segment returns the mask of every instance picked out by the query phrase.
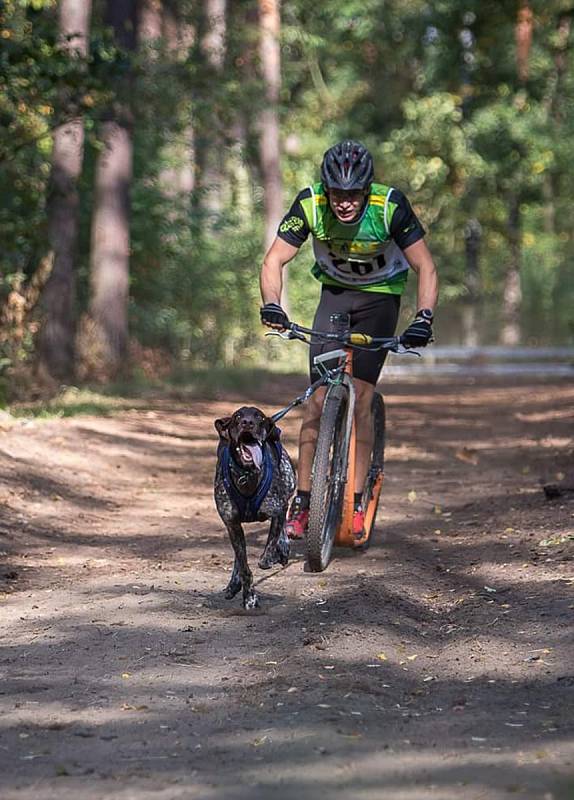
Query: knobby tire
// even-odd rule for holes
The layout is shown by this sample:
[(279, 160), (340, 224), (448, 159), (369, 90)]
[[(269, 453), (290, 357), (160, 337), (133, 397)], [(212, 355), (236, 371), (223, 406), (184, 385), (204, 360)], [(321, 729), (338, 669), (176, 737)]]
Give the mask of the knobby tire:
[[(369, 468), (366, 479), (362, 500), (362, 506), (366, 510), (371, 501), (374, 487), (378, 477), (384, 472), (385, 430), (385, 410), (384, 401), (382, 395), (375, 391), (372, 402), (371, 409), (374, 431), (373, 448)], [(368, 532), (368, 537), (361, 549), (365, 549), (369, 546), (372, 530)], [(377, 509), (375, 507), (372, 519), (371, 529), (375, 524)], [(379, 498), (377, 498), (377, 507), (378, 507)]]
[(307, 562), (310, 570), (314, 572), (322, 572), (330, 561), (334, 540), (340, 523), (344, 496), (346, 472), (343, 462), (347, 459), (344, 451), (346, 420), (349, 398), (348, 390), (344, 386), (336, 385), (328, 391), (323, 408), (313, 465), (313, 474), (310, 501), (309, 523), (305, 538)]

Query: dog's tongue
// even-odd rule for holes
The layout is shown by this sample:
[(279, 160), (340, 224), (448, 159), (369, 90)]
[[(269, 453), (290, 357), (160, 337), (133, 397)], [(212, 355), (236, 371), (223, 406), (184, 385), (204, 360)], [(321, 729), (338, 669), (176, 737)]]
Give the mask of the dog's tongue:
[(262, 464), (262, 447), (257, 443), (255, 444), (245, 444), (241, 446), (250, 453), (253, 463), (257, 469), (260, 469)]

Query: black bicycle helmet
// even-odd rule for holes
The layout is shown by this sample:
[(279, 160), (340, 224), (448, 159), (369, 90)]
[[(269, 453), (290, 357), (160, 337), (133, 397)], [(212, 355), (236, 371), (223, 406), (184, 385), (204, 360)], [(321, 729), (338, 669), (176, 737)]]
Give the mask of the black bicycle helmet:
[(325, 189), (356, 190), (364, 190), (369, 188), (374, 176), (373, 160), (371, 155), (364, 145), (356, 141), (350, 140), (345, 140), (330, 148), (324, 153), (321, 169), (321, 178)]

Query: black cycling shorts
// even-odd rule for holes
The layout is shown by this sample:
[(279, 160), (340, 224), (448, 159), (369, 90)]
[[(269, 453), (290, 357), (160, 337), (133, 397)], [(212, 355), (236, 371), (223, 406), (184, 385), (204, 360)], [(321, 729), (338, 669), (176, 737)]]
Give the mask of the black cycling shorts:
[[(398, 319), (400, 306), (400, 296), (386, 293), (367, 292), (327, 285), (323, 285), (319, 304), (313, 322), (313, 329), (330, 331), (330, 316), (335, 313), (350, 313), (350, 328), (352, 332), (359, 332), (380, 337), (390, 337), (394, 335)], [(353, 375), (375, 386), (387, 354), (386, 350), (353, 350)], [(340, 349), (343, 345), (336, 343), (314, 343), (310, 348), (310, 374), (312, 382), (319, 377), (319, 373), (313, 363), (314, 356), (336, 349)]]

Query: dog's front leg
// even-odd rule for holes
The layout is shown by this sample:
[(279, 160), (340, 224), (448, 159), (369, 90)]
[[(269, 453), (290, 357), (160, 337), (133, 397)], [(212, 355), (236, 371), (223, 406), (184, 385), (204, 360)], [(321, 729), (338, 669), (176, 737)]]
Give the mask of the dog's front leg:
[(286, 513), (272, 517), (267, 543), (258, 563), (261, 569), (270, 569), (274, 564), (279, 563), (283, 566), (287, 565), (289, 558), (289, 552), (290, 548), (289, 541), (284, 529)]
[[(248, 610), (253, 609), (259, 606), (259, 601), (257, 595), (252, 589), (252, 574), (248, 566), (246, 548), (245, 538), (242, 526), (239, 522), (231, 522), (227, 526), (232, 546), (235, 553), (235, 559), (234, 570), (229, 584), (227, 590), (229, 591), (234, 581), (234, 577), (237, 570), (238, 576), (234, 585), (235, 586), (238, 579), (243, 590), (243, 607)], [(238, 587), (230, 597), (239, 591)]]
[(238, 559), (235, 557), (232, 574), (228, 584), (225, 590), (225, 599), (232, 599), (242, 588)]

